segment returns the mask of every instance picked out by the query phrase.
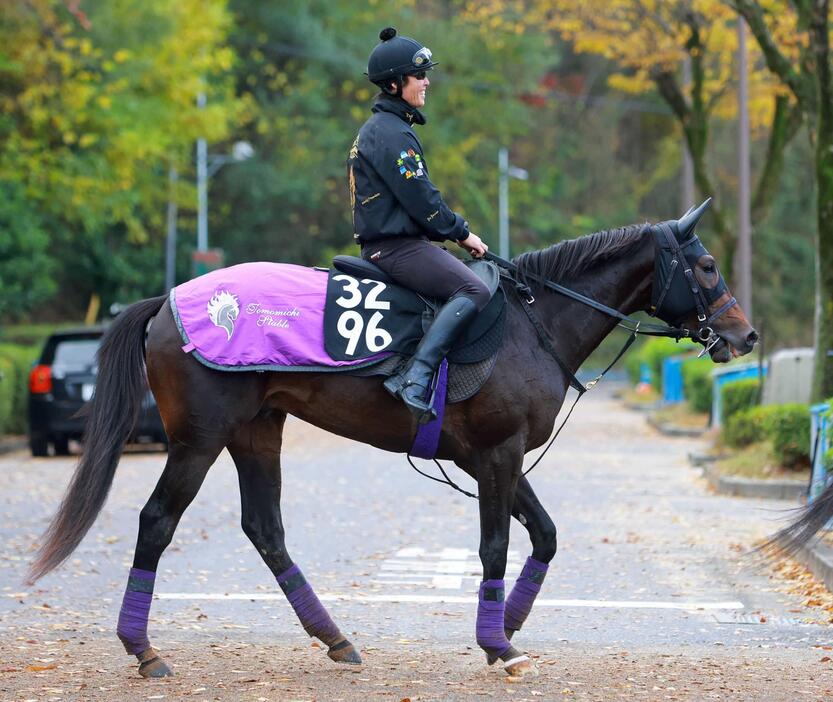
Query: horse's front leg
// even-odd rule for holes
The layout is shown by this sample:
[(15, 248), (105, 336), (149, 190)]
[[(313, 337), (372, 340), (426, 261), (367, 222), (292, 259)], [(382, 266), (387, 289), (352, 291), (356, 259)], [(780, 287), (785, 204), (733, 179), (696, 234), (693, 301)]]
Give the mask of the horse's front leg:
[(557, 534), (555, 525), (539, 501), (526, 478), (522, 475), (517, 482), (512, 514), (528, 531), (533, 547), (532, 554), (527, 560), (511, 592), (506, 599), (505, 618), (504, 622), (507, 639), (511, 639), (514, 633), (520, 629), (527, 618), (544, 581), (549, 565), (557, 550)]
[(504, 627), (505, 609), (505, 596), (504, 577), (506, 568), (510, 521), (515, 489), (522, 463), (523, 452), (507, 445), (479, 455), (477, 468), (481, 529), (480, 556), (483, 567), (483, 581), (480, 586), (476, 628), (477, 643), (485, 650), (489, 664), (500, 658), (503, 662), (505, 671), (514, 677), (535, 672), (535, 667), (528, 657), (514, 648), (507, 638)]

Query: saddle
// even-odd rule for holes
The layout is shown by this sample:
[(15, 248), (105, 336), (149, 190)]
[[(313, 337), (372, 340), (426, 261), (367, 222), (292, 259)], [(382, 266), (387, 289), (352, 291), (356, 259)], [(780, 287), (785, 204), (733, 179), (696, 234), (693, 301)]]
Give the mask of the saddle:
[[(372, 356), (382, 350), (407, 356), (411, 355), (444, 301), (426, 297), (398, 285), (379, 267), (358, 257), (341, 255), (335, 257), (330, 270), (324, 319), (325, 349), (334, 360), (354, 360)], [(448, 356), (450, 363), (476, 363), (493, 356), (502, 341), (506, 301), (499, 279), (499, 271), (495, 265), (485, 261), (476, 260), (465, 263), (489, 288), (491, 300), (458, 339)]]

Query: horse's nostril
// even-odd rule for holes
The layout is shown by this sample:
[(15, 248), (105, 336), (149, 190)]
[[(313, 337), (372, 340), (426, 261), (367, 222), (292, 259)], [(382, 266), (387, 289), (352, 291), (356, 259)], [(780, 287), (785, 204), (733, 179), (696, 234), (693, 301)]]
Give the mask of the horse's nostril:
[(758, 341), (759, 337), (758, 333), (754, 329), (747, 335), (746, 341), (749, 347), (752, 347)]

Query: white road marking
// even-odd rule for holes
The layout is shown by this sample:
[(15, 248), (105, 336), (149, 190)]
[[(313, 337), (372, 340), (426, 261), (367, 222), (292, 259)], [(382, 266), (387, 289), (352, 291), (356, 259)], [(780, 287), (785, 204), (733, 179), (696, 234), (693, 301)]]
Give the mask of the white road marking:
[[(447, 547), (435, 552), (429, 552), (423, 547), (407, 547), (398, 550), (392, 558), (387, 559), (380, 564), (380, 572), (377, 577), (384, 580), (373, 581), (394, 585), (429, 584), (432, 588), (447, 590), (463, 590), (465, 580), (475, 585), (479, 583), (482, 577), (482, 566), (477, 552), (469, 549)], [(508, 551), (507, 575), (520, 573), (523, 564), (518, 561), (518, 552)]]
[[(683, 610), (687, 611), (700, 610), (741, 610), (746, 607), (739, 601), (709, 602), (685, 601), (650, 601), (555, 599), (542, 598), (535, 601), (535, 607), (572, 608), (642, 609)], [(455, 595), (376, 594), (364, 595), (343, 593), (326, 593), (318, 595), (321, 602), (407, 603), (430, 604), (438, 603), (471, 605), (476, 602), (476, 595), (463, 596)], [(154, 599), (167, 600), (269, 600), (285, 600), (285, 596), (281, 593), (162, 593), (154, 594)]]

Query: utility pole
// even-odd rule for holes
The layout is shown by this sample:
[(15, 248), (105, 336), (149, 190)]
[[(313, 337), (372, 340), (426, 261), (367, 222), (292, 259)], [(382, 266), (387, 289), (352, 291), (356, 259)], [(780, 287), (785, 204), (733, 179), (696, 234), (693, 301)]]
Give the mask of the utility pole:
[(528, 180), (528, 172), (521, 168), (510, 166), (507, 147), (500, 147), (498, 152), (499, 170), (499, 255), (505, 259), (509, 259), (510, 255), (509, 220), (509, 181), (510, 177), (522, 180)]
[[(208, 178), (207, 170), (208, 164), (207, 141), (203, 138), (198, 138), (197, 143), (196, 163), (197, 169), (198, 222), (197, 233), (197, 251), (204, 252), (208, 250), (207, 184)], [(197, 100), (197, 104), (200, 109), (204, 108), (206, 103), (206, 97), (204, 93), (199, 93)]]
[(178, 179), (178, 174), (176, 169), (172, 164), (169, 169), (169, 197), (167, 211), (166, 267), (165, 284), (165, 289), (168, 293), (175, 285), (175, 272), (177, 237), (177, 213), (176, 186)]
[[(682, 151), (683, 149), (682, 159), (681, 206), (680, 210), (683, 212), (687, 210), (695, 204), (694, 169), (691, 155), (685, 135), (683, 135)], [(683, 62), (683, 85), (684, 91), (688, 89), (691, 83), (691, 58), (687, 55)]]
[(748, 318), (752, 318), (752, 285), (751, 264), (752, 260), (750, 199), (750, 183), (748, 91), (747, 57), (746, 46), (746, 24), (744, 18), (738, 17), (738, 65), (739, 75), (738, 94), (739, 114), (738, 118), (739, 138), (738, 155), (739, 159), (738, 230), (738, 239), (734, 269), (736, 273), (736, 292), (738, 300)]

